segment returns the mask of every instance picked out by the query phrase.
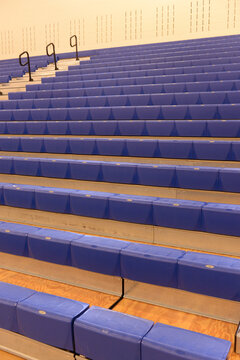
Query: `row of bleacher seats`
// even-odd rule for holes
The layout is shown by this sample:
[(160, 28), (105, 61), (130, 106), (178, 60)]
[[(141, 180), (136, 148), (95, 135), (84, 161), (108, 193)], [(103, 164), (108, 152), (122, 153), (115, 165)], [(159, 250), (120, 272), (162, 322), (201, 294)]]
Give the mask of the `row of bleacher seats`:
[(211, 104), (203, 105), (172, 105), (150, 106), (116, 106), (94, 107), (77, 107), (67, 108), (27, 109), (5, 110), (1, 110), (0, 115), (0, 121), (10, 121), (8, 120), (23, 121), (29, 120), (44, 121), (50, 120), (54, 121), (63, 120), (168, 120), (195, 120), (204, 119), (202, 120), (221, 119), (234, 119), (239, 120), (240, 104)]
[(135, 106), (168, 105), (182, 105), (191, 104), (195, 105), (200, 104), (240, 104), (240, 91), (235, 91), (229, 92), (225, 91), (213, 92), (208, 92), (182, 93), (162, 94), (140, 94), (99, 96), (79, 97), (49, 98), (51, 99), (32, 99), (0, 101), (0, 110), (13, 109), (51, 108), (60, 108), (83, 107), (93, 107), (116, 106)]
[(141, 136), (145, 137), (149, 136), (154, 137), (215, 137), (227, 138), (230, 137), (234, 138), (240, 136), (240, 122), (236, 120), (205, 120), (195, 120), (194, 122), (187, 120), (180, 120), (152, 121), (148, 120), (144, 121), (110, 121), (112, 120), (104, 121), (39, 121), (41, 122), (27, 120), (29, 121), (0, 121), (0, 134), (35, 135), (56, 135), (109, 136)]
[(42, 229), (37, 227), (12, 223), (0, 222), (0, 252), (31, 258), (55, 264), (69, 266), (96, 273), (114, 276), (145, 283), (172, 288), (234, 301), (240, 301), (239, 285), (240, 271), (240, 259), (216, 255), (180, 250), (152, 245), (140, 244), (114, 239), (56, 230)]
[(72, 84), (67, 83), (63, 84), (42, 84), (43, 90), (39, 89), (38, 85), (34, 85), (34, 88), (26, 86), (29, 91), (23, 92), (9, 93), (9, 99), (12, 100), (20, 99), (49, 98), (77, 97), (90, 96), (94, 96), (133, 95), (144, 94), (148, 95), (157, 94), (189, 93), (212, 92), (228, 92), (231, 97), (231, 92), (240, 90), (240, 80), (235, 81), (225, 81), (219, 82), (215, 81), (211, 82), (200, 82), (196, 83), (192, 82), (186, 83), (177, 83), (142, 85), (110, 86), (94, 87), (82, 88), (76, 81)]
[(126, 163), (106, 162), (102, 161), (80, 160), (41, 158), (28, 158), (0, 156), (0, 174), (6, 174), (28, 176), (36, 176), (52, 178), (69, 179), (75, 180), (105, 182), (127, 184), (147, 186), (164, 187), (201, 190), (231, 192), (240, 192), (240, 169), (236, 168), (200, 167), (186, 166)]
[(175, 61), (163, 62), (161, 56), (153, 60), (149, 59), (150, 61), (144, 59), (140, 61), (139, 60), (117, 61), (111, 65), (102, 63), (96, 64), (86, 60), (81, 62), (81, 65), (73, 65), (68, 67), (68, 71), (60, 71), (59, 74), (72, 74), (76, 73), (81, 74), (90, 74), (108, 72), (138, 70), (161, 69), (168, 71), (171, 68), (191, 67), (202, 66), (218, 66), (219, 64), (224, 66), (233, 65), (233, 64), (237, 65), (240, 57), (228, 58), (220, 58), (215, 61), (210, 59), (192, 60)]
[(118, 194), (80, 190), (57, 188), (27, 185), (23, 185), (0, 183), (1, 201), (1, 205), (66, 214), (110, 220), (171, 228), (205, 232), (233, 236), (240, 236), (240, 223), (239, 218), (240, 210), (240, 206), (236, 205), (195, 201), (131, 195)]
[(0, 151), (17, 152), (47, 153), (64, 154), (87, 155), (113, 156), (157, 158), (189, 159), (202, 160), (227, 161), (240, 161), (240, 144), (238, 141), (216, 140), (168, 140), (145, 139), (105, 138), (50, 137), (32, 137), (26, 136), (22, 137), (14, 136), (0, 136)]
[(125, 357), (134, 360), (164, 359), (170, 356), (174, 360), (180, 360), (184, 357), (193, 360), (203, 356), (207, 360), (225, 360), (229, 353), (231, 342), (170, 326), (131, 316), (106, 309), (93, 306), (90, 309), (88, 304), (35, 291), (17, 286), (4, 283), (0, 283), (0, 324), (3, 329), (15, 332), (40, 342), (85, 356), (92, 359), (117, 360), (123, 360), (123, 353)]

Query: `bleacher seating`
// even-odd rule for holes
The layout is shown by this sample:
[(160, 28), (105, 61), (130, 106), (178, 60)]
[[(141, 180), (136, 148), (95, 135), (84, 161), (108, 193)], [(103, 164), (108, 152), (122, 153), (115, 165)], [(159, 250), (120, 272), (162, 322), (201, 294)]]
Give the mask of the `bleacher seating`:
[[(240, 206), (230, 200), (226, 203), (182, 198), (151, 196), (144, 194), (143, 187), (164, 188), (194, 190), (193, 197), (202, 191), (233, 196), (240, 192), (240, 142), (240, 36), (223, 37), (79, 52), (79, 56), (91, 56), (90, 60), (80, 62), (66, 70), (57, 72), (55, 77), (42, 78), (41, 84), (26, 85), (26, 92), (9, 93), (9, 100), (0, 101), (0, 176), (0, 203), (2, 211), (14, 208), (25, 210), (37, 217), (37, 211), (48, 212), (47, 216), (58, 214), (77, 219), (94, 219), (111, 224), (127, 223), (153, 230), (163, 228), (176, 233), (183, 230), (190, 235), (215, 237), (227, 242), (240, 236)], [(150, 246), (125, 235), (124, 239), (103, 237), (94, 228), (91, 235), (79, 227), (77, 233), (62, 231), (61, 224), (57, 226), (58, 230), (0, 221), (0, 253), (77, 269), (153, 286), (166, 288), (227, 302), (234, 306), (240, 302), (239, 282), (240, 272), (239, 245), (228, 251), (219, 245), (219, 254), (199, 253), (198, 244), (188, 247), (197, 251), (186, 250), (179, 238), (178, 249), (157, 246), (155, 236)], [(226, 360), (231, 344), (227, 341), (116, 312), (68, 299), (58, 297), (7, 284), (0, 283), (0, 328), (93, 360), (123, 360), (123, 351), (130, 360), (183, 360)], [(16, 67), (17, 59), (0, 62), (0, 82), (25, 73)], [(53, 180), (95, 182), (96, 191), (85, 190), (83, 186), (74, 188), (53, 184)], [(122, 185), (141, 186), (142, 195), (125, 194)], [(99, 191), (97, 186), (102, 183), (116, 183), (120, 190)], [(48, 64), (45, 55), (32, 60), (33, 70)], [(49, 179), (49, 185), (41, 187), (38, 183), (42, 177)], [(65, 59), (74, 54), (59, 54), (57, 59)], [(233, 257), (218, 255), (227, 253)]]
[[(205, 360), (225, 360), (232, 344), (228, 341), (173, 327), (167, 327), (161, 324), (155, 324), (151, 321), (93, 306), (89, 310), (89, 305), (85, 303), (34, 291), (29, 289), (0, 282), (0, 325), (2, 329), (8, 330), (36, 340), (40, 342), (72, 352), (76, 349), (76, 353), (95, 359), (122, 359), (122, 350), (126, 356), (134, 360), (143, 360), (159, 358), (165, 352), (175, 351), (176, 347), (172, 342), (172, 336), (178, 337), (178, 348), (173, 359), (181, 359), (183, 354), (193, 360), (198, 359), (204, 346)], [(164, 331), (164, 341), (160, 330)], [(184, 337), (184, 344), (179, 340)]]

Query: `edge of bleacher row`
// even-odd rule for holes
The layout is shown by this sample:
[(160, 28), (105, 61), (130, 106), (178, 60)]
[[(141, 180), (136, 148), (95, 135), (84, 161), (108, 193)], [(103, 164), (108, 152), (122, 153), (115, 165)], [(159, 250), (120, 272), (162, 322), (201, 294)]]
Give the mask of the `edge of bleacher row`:
[[(204, 354), (206, 359), (220, 360), (226, 360), (231, 346), (229, 341), (158, 323), (155, 324), (151, 321), (94, 306), (90, 308), (88, 304), (35, 291), (17, 286), (4, 283), (0, 283), (0, 308), (1, 316), (0, 323), (2, 328), (1, 333), (2, 342), (12, 336), (12, 343), (8, 341), (8, 350), (15, 346), (15, 348), (27, 338), (33, 339), (37, 341), (30, 344), (41, 349), (41, 343), (49, 345), (52, 352), (54, 346), (60, 359), (67, 359), (74, 358), (77, 353), (91, 359), (102, 358), (109, 360), (113, 359), (120, 360), (123, 353), (130, 358), (136, 360), (144, 360), (165, 357), (175, 352), (174, 360), (180, 359), (182, 355), (196, 359)], [(24, 353), (28, 354), (28, 349), (24, 348)], [(35, 358), (40, 359), (38, 354)]]

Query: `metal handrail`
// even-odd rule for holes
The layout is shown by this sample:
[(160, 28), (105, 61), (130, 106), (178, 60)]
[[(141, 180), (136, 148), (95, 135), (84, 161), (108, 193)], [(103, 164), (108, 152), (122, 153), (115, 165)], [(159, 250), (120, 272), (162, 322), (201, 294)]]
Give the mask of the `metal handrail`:
[[(54, 56), (55, 70), (59, 70), (57, 66), (57, 62), (56, 58), (55, 47), (54, 43), (49, 43), (46, 47), (46, 52), (48, 57), (49, 55), (49, 57), (53, 55)], [(53, 51), (50, 55), (48, 51), (48, 50), (50, 46), (52, 46)]]
[[(72, 47), (76, 47), (76, 61), (77, 61), (79, 60), (78, 53), (77, 37), (76, 35), (75, 35), (74, 35), (70, 37), (70, 46)], [(75, 39), (75, 44), (72, 43), (72, 40)]]
[[(24, 66), (28, 65), (29, 79), (29, 81), (33, 81), (31, 74), (31, 70), (30, 61), (29, 53), (26, 51), (25, 51), (19, 55), (19, 62), (20, 66)], [(23, 64), (22, 61), (22, 56), (25, 55), (27, 56), (27, 62)]]

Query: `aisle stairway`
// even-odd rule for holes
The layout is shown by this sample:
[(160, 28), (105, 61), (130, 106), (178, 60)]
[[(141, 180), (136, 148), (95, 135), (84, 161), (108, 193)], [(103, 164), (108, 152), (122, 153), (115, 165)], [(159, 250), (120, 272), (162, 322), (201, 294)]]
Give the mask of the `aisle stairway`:
[[(62, 70), (52, 77), (52, 64), (35, 75), (36, 84), (26, 85), (26, 91), (19, 91), (27, 79), (18, 80), (5, 90), (10, 100), (0, 101), (0, 188), (1, 196), (0, 219), (6, 223), (0, 224), (2, 239), (0, 244), (2, 267), (70, 283), (73, 276), (76, 285), (104, 291), (121, 295), (121, 278), (127, 282), (124, 296), (180, 310), (203, 315), (235, 323), (239, 323), (240, 243), (239, 163), (240, 159), (240, 57), (239, 36), (228, 37), (162, 44), (153, 44), (135, 47), (98, 50), (91, 59), (65, 69), (73, 60), (63, 60), (59, 62)], [(108, 360), (110, 355), (103, 349), (89, 351), (88, 339), (79, 324), (78, 339), (85, 338), (85, 343), (76, 346), (77, 352), (94, 360), (100, 356)], [(157, 330), (157, 353), (147, 352), (141, 359), (155, 359), (160, 353), (160, 336)], [(90, 313), (91, 332), (97, 332), (97, 320)], [(10, 222), (39, 226), (42, 230), (31, 227), (22, 228)], [(54, 232), (46, 227), (77, 232), (77, 234)], [(185, 343), (184, 349), (178, 351), (191, 351)], [(51, 340), (50, 345), (62, 347)], [(37, 334), (35, 339), (46, 342)], [(25, 261), (16, 265), (19, 258)], [(118, 351), (119, 343), (112, 351)], [(65, 350), (76, 350), (67, 346)]]

